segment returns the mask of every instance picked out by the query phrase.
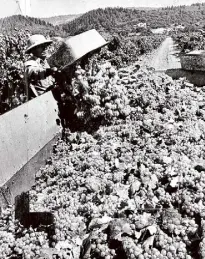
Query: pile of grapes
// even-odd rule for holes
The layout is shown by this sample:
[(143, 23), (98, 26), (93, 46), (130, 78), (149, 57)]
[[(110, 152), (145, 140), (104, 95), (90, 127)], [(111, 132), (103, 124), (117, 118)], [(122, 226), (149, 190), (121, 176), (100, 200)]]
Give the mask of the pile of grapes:
[[(198, 88), (189, 84), (183, 79), (175, 81), (163, 74), (159, 75), (153, 73), (152, 68), (140, 68), (138, 64), (116, 71), (107, 61), (95, 67), (96, 75), (88, 75), (85, 81), (85, 71), (78, 67), (72, 83), (76, 88), (77, 95), (82, 89), (82, 98), (89, 96), (92, 105), (88, 106), (84, 99), (85, 111), (83, 107), (77, 108), (77, 112), (87, 112), (88, 118), (95, 115), (93, 109), (102, 98), (101, 90), (106, 94), (110, 89), (104, 80), (108, 80), (108, 75), (113, 74), (109, 80), (118, 80), (112, 86), (117, 84), (120, 89), (114, 88), (115, 92), (110, 94), (112, 98), (103, 106), (104, 117), (109, 108), (115, 117), (110, 117), (107, 126), (103, 124), (91, 134), (87, 131), (67, 132), (64, 140), (59, 139), (53, 147), (53, 154), (46, 162), (46, 166), (36, 173), (36, 183), (30, 191), (30, 210), (38, 212), (51, 211), (54, 216), (55, 233), (50, 237), (43, 231), (31, 227), (27, 229), (14, 219), (13, 207), (1, 212), (0, 223), (1, 246), (0, 253), (0, 258), (43, 258), (43, 250), (54, 248), (50, 258), (75, 259), (145, 259), (149, 258), (164, 259), (170, 258), (191, 259), (204, 259), (204, 223), (205, 211), (204, 188), (205, 181), (204, 176), (205, 166), (204, 162), (205, 150), (205, 88)], [(114, 104), (109, 102), (114, 100), (122, 88), (124, 95), (117, 96), (120, 105), (129, 110), (125, 117), (115, 116)]]
[[(71, 83), (66, 85), (67, 92), (65, 92), (61, 100), (61, 104), (63, 107), (64, 114), (67, 115), (66, 109), (68, 109), (71, 114), (72, 110), (75, 120), (70, 120), (66, 117), (63, 119), (67, 120), (66, 125), (75, 130), (81, 130), (93, 131), (101, 125), (108, 125), (117, 120), (118, 119), (125, 119), (129, 114), (131, 110), (129, 104), (127, 89), (124, 85), (130, 81), (134, 82), (135, 81), (134, 77), (126, 80), (125, 78), (121, 81), (117, 70), (108, 62), (104, 62), (103, 64), (99, 64), (93, 57), (92, 60), (91, 65), (87, 65), (85, 69), (83, 69), (78, 65)], [(67, 106), (72, 104), (72, 109), (67, 108)], [(119, 73), (123, 73), (123, 69), (121, 69)], [(61, 113), (60, 116), (64, 117)]]

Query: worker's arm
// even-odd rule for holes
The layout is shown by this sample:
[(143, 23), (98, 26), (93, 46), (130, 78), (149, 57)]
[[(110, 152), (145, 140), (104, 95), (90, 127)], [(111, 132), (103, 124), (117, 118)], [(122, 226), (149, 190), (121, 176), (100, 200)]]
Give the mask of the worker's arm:
[(53, 75), (55, 71), (55, 68), (46, 68), (44, 69), (40, 67), (34, 66), (27, 66), (26, 68), (26, 72), (28, 76), (30, 79), (31, 80), (35, 80), (33, 81), (45, 79), (49, 76)]

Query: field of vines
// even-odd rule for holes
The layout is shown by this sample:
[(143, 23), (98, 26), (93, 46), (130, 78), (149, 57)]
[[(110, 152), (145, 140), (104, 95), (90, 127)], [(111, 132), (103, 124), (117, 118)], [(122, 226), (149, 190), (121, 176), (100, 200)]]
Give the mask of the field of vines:
[[(22, 31), (11, 35), (1, 35), (0, 38), (0, 115), (22, 104), (27, 101), (24, 79), (24, 63), (27, 58), (29, 58), (25, 55), (25, 51), (29, 34), (29, 32)], [(140, 55), (147, 53), (151, 51), (155, 48), (159, 46), (163, 39), (162, 37), (146, 36), (140, 37), (142, 38), (128, 40), (124, 38), (116, 40), (110, 44), (110, 50), (105, 49), (102, 55), (105, 59), (110, 60), (112, 64), (116, 67), (120, 67), (124, 65), (130, 64), (136, 61)], [(52, 45), (51, 48), (50, 55), (55, 49)]]
[[(128, 34), (128, 37), (118, 36), (114, 37), (114, 41), (111, 42), (111, 48), (110, 46), (111, 51), (106, 54), (108, 55), (106, 58), (111, 61), (111, 64), (118, 68), (122, 67), (124, 65), (128, 65), (132, 64), (137, 61), (139, 57), (143, 55), (151, 52), (155, 49), (159, 47), (162, 42), (165, 38), (165, 36), (164, 35), (160, 35), (134, 36), (130, 36), (130, 38)], [(121, 46), (114, 51), (112, 51), (112, 45), (116, 45), (115, 44)]]
[(15, 217), (15, 206), (9, 206), (1, 210), (0, 219), (0, 259), (35, 259), (39, 258), (62, 259), (205, 259), (205, 162), (205, 87), (195, 87), (182, 78), (175, 80), (164, 74), (155, 74), (151, 67), (141, 67), (140, 62), (129, 64), (114, 63), (114, 52), (119, 53), (119, 49), (116, 49), (117, 41), (113, 45), (92, 56), (84, 67), (78, 64), (75, 68), (70, 84), (64, 83), (60, 93), (59, 114), (64, 127), (64, 134), (53, 146), (53, 153), (44, 166), (35, 174), (36, 182), (29, 192), (30, 206), (30, 213), (49, 213), (53, 215), (52, 232), (46, 231), (42, 225), (32, 224), (24, 224)]
[(24, 76), (23, 67), (25, 59), (24, 51), (27, 41), (27, 35), (24, 31), (12, 36), (1, 35), (0, 38), (0, 115), (19, 105), (26, 101), (24, 81)]
[[(24, 77), (24, 63), (28, 57), (28, 55), (25, 55), (25, 51), (30, 33), (26, 31), (22, 31), (9, 35), (0, 35), (0, 115), (26, 102), (27, 100), (25, 84)], [(52, 46), (48, 52), (50, 55), (54, 50)]]

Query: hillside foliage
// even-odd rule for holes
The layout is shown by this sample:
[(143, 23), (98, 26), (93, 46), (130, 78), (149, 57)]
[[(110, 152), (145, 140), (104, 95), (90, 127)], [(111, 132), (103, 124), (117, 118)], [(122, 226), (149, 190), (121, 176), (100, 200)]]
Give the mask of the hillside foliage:
[(32, 34), (40, 33), (45, 35), (54, 36), (66, 36), (66, 33), (61, 30), (60, 29), (45, 21), (40, 19), (31, 17), (27, 17), (20, 15), (14, 15), (12, 16), (0, 19), (0, 33), (11, 35), (11, 34), (21, 30), (28, 31)]
[(62, 15), (43, 18), (40, 18), (40, 19), (45, 21), (46, 22), (53, 24), (54, 26), (70, 22), (71, 20), (75, 20), (74, 19), (79, 17), (80, 16), (82, 15), (80, 14), (70, 14), (68, 15)]
[(109, 8), (93, 10), (83, 15), (72, 21), (61, 26), (61, 28), (71, 35), (75, 35), (84, 31), (88, 29), (92, 29), (94, 28), (100, 31), (109, 31), (111, 34), (116, 33), (131, 33), (138, 32), (136, 26), (139, 23), (145, 23), (146, 21), (148, 27), (153, 28), (168, 27), (174, 24), (181, 24), (185, 26), (193, 26), (194, 24), (198, 25), (200, 23), (202, 26), (205, 25), (205, 3), (201, 4), (197, 4), (190, 6), (180, 6), (174, 7), (174, 6), (163, 8), (143, 10), (126, 8)]

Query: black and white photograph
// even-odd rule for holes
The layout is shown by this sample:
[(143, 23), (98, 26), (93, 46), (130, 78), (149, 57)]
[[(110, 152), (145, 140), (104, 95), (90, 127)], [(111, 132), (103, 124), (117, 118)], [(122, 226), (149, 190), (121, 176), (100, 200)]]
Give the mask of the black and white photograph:
[(197, 0), (59, 0), (0, 0), (0, 259), (205, 259), (205, 1)]

